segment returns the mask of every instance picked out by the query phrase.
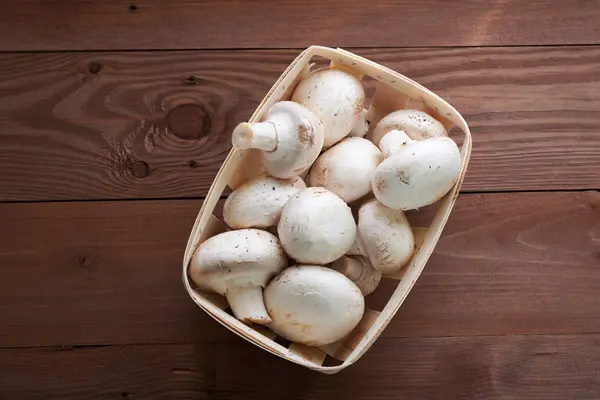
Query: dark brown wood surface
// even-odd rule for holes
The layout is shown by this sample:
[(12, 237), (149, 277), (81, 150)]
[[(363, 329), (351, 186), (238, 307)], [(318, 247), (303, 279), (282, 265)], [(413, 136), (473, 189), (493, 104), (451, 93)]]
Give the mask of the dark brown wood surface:
[(506, 0), (500, 1), (468, 0), (457, 2), (440, 0), (378, 1), (316, 1), (300, 2), (291, 0), (279, 1), (275, 7), (271, 1), (180, 0), (167, 2), (159, 0), (108, 0), (102, 1), (84, 0), (50, 1), (22, 0), (2, 0), (3, 11), (0, 15), (0, 50), (13, 50), (168, 49), (305, 47), (314, 44), (349, 47), (456, 46), (566, 44), (597, 44), (600, 37), (600, 2), (593, 0), (556, 1), (550, 0)]
[(273, 399), (330, 399), (338, 394), (359, 400), (376, 399), (461, 399), (537, 399), (554, 400), (575, 399), (588, 400), (597, 399), (600, 382), (597, 367), (600, 362), (600, 334), (587, 335), (533, 335), (380, 339), (358, 363), (333, 376), (318, 374), (282, 360), (238, 339), (233, 342), (218, 341), (208, 344), (110, 346), (72, 349), (57, 347), (26, 349), (0, 349), (0, 397), (36, 399), (60, 398), (77, 399), (223, 399)]
[[(0, 399), (330, 399), (336, 396), (351, 399), (600, 399), (600, 159), (600, 0), (462, 1), (367, 1), (295, 2), (238, 1), (0, 0), (0, 365)], [(230, 148), (230, 132), (237, 123), (247, 119), (279, 75), (303, 48), (312, 44), (342, 46), (409, 76), (444, 97), (464, 115), (473, 132), (474, 149), (461, 196), (422, 277), (381, 337), (356, 364), (334, 376), (319, 375), (271, 355), (242, 340), (207, 316), (186, 294), (180, 277), (183, 251), (195, 217), (212, 180)], [(395, 283), (387, 278), (367, 300), (369, 308), (381, 310)], [(408, 215), (413, 225), (423, 225), (432, 215), (426, 210)]]
[[(0, 243), (3, 265), (0, 295), (0, 347), (105, 344), (214, 342), (236, 340), (235, 336), (209, 318), (188, 298), (181, 281), (181, 267), (184, 248), (201, 202), (196, 200), (174, 201), (0, 204), (0, 226), (12, 235)], [(459, 200), (447, 227), (425, 271), (394, 320), (384, 332), (384, 337), (404, 337), (580, 333), (600, 333), (600, 193), (594, 192), (463, 195)], [(386, 280), (368, 299), (371, 308), (381, 310), (397, 281)], [(411, 216), (414, 226), (427, 219), (427, 215)]]
[[(247, 119), (275, 80), (299, 51), (233, 51), (113, 53), (0, 54), (0, 199), (12, 201), (90, 199), (191, 197), (205, 195), (230, 148), (230, 135), (234, 125)], [(600, 135), (600, 46), (541, 48), (394, 49), (356, 50), (360, 54), (406, 74), (448, 99), (466, 118), (473, 132), (474, 149), (463, 191), (577, 189), (600, 189)]]

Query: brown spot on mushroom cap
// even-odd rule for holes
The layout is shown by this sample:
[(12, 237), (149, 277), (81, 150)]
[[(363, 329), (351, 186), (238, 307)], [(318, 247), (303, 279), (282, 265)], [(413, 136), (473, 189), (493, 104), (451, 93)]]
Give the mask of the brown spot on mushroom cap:
[(357, 102), (354, 109), (354, 115), (358, 116), (359, 115), (361, 114), (364, 108), (365, 99), (364, 98), (360, 98)]
[(397, 168), (396, 171), (396, 176), (398, 180), (407, 185), (410, 185), (410, 176), (406, 175), (405, 171), (401, 168)]
[(385, 191), (387, 187), (387, 180), (382, 177), (377, 175), (376, 177), (375, 175), (374, 183), (377, 190), (381, 192)]
[(298, 124), (298, 135), (300, 144), (305, 148), (315, 145), (315, 138), (314, 131), (311, 125), (308, 121), (304, 121)]

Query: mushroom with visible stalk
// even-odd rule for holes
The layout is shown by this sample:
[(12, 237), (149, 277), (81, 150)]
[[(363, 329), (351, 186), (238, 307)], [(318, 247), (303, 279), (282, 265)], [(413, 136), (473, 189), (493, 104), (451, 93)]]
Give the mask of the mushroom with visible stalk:
[(382, 276), (381, 272), (373, 268), (369, 260), (364, 257), (356, 256), (352, 257), (344, 256), (330, 264), (331, 268), (341, 273), (348, 278), (358, 286), (364, 296), (368, 295), (374, 291), (380, 283)]
[(310, 170), (308, 182), (310, 186), (324, 187), (337, 195), (348, 203), (355, 201), (371, 192), (371, 180), (376, 168), (384, 160), (381, 152), (373, 143), (366, 139), (357, 137), (347, 137), (322, 153), (317, 159)]
[(415, 249), (415, 238), (410, 225), (403, 211), (395, 210), (386, 207), (375, 199), (372, 199), (363, 204), (359, 211), (358, 229), (370, 261), (373, 267), (384, 275), (399, 271), (410, 259)]
[(309, 187), (295, 194), (284, 207), (278, 225), (278, 235), (282, 245), (289, 256), (300, 263), (323, 265), (338, 259), (350, 249), (355, 239), (356, 231), (356, 224), (350, 208), (343, 200), (329, 190), (319, 187)]
[(373, 130), (371, 135), (371, 140), (375, 145), (379, 145), (380, 140), (389, 132), (393, 130), (404, 131), (412, 140), (418, 140), (435, 137), (444, 137), (448, 136), (448, 132), (442, 123), (437, 120), (430, 115), (423, 111), (411, 109), (403, 109), (391, 113), (387, 115), (379, 121)]
[(221, 233), (210, 238), (200, 244), (191, 261), (188, 274), (200, 290), (213, 291), (225, 296), (236, 318), (244, 322), (252, 322), (263, 325), (272, 322), (265, 308), (263, 298), (263, 290), (269, 279), (287, 267), (287, 258), (276, 236), (264, 231), (256, 229), (244, 229)]
[(324, 147), (329, 147), (336, 143), (349, 134), (358, 123), (358, 127), (354, 134), (364, 136), (365, 123), (361, 121), (364, 117), (363, 108), (365, 101), (365, 92), (360, 80), (351, 73), (343, 69), (331, 67), (316, 70), (298, 83), (290, 99), (308, 108), (322, 121), (325, 134)]
[(256, 228), (266, 228), (276, 225), (279, 220), (282, 209), (290, 198), (299, 191), (307, 187), (304, 182), (299, 176), (288, 179), (281, 179), (273, 177), (265, 173), (261, 173), (230, 193), (225, 202), (223, 210), (223, 216), (226, 223), (231, 229)]
[(378, 165), (372, 179), (372, 188), (375, 196), (383, 205), (396, 210), (406, 210), (417, 209), (434, 203), (450, 191), (459, 178), (462, 167), (462, 162), (459, 148), (453, 140), (447, 137), (435, 137), (417, 141), (413, 140), (401, 131), (392, 131), (383, 139), (388, 139), (388, 135), (394, 135), (394, 142), (400, 143), (401, 147), (394, 151), (394, 147), (385, 147), (389, 144), (384, 140), (383, 152), (391, 155)]
[(291, 341), (311, 346), (319, 346), (332, 343), (345, 337), (358, 325), (364, 313), (365, 305), (364, 298), (356, 284), (337, 271), (321, 266), (301, 265), (287, 268), (276, 277), (269, 282), (264, 292), (265, 304), (272, 321), (268, 326), (277, 334)]
[(323, 126), (319, 118), (302, 105), (289, 101), (283, 101), (275, 104), (267, 110), (261, 122), (251, 123), (241, 123), (237, 125), (232, 134), (232, 144), (235, 149), (258, 149), (262, 151), (262, 163), (265, 170), (271, 175), (281, 179), (285, 179), (300, 175), (308, 169), (319, 155), (323, 146), (324, 135)]

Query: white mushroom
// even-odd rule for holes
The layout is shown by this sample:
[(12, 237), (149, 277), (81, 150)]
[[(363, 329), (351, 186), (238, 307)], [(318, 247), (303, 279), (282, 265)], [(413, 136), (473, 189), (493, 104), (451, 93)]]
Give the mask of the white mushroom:
[(272, 319), (269, 327), (279, 335), (291, 341), (311, 346), (319, 346), (331, 343), (341, 339), (347, 335), (355, 328), (362, 318), (365, 306), (364, 298), (359, 289), (354, 283), (337, 271), (322, 266), (302, 265), (288, 268), (270, 281), (265, 290), (264, 295), (267, 310)]
[(437, 137), (415, 141), (411, 139), (401, 131), (394, 131), (394, 135), (404, 135), (404, 145), (381, 163), (377, 168), (372, 180), (372, 187), (375, 197), (386, 206), (398, 210), (404, 210), (417, 209), (431, 204), (443, 197), (454, 185), (460, 176), (462, 162), (459, 148), (453, 140), (447, 137)]
[(373, 268), (369, 260), (363, 257), (357, 256), (354, 257), (344, 256), (330, 264), (331, 268), (341, 273), (348, 278), (358, 286), (364, 296), (368, 295), (374, 291), (380, 283), (382, 276), (381, 272)]
[(355, 201), (371, 192), (371, 180), (376, 168), (384, 160), (381, 152), (373, 143), (366, 139), (357, 137), (347, 137), (320, 155), (311, 168), (308, 181), (310, 186), (323, 187), (331, 191), (348, 203)]
[(278, 235), (282, 245), (289, 256), (300, 263), (323, 265), (338, 259), (350, 249), (355, 239), (356, 229), (356, 224), (351, 211), (347, 204), (335, 194), (323, 188), (317, 187), (312, 187), (303, 190), (294, 195), (287, 203), (282, 212), (278, 227)]
[(373, 199), (360, 206), (358, 228), (370, 261), (373, 267), (385, 275), (399, 271), (410, 259), (415, 249), (415, 239), (410, 225), (403, 211), (393, 210)]
[(223, 208), (223, 216), (226, 223), (231, 229), (253, 228), (265, 228), (276, 225), (279, 220), (282, 209), (290, 198), (299, 191), (307, 187), (304, 182), (299, 176), (284, 180), (276, 178), (263, 173), (245, 183), (229, 194)]
[(262, 122), (252, 123), (241, 123), (237, 125), (232, 134), (232, 144), (235, 149), (246, 149), (250, 148), (262, 150), (263, 166), (270, 175), (283, 179), (294, 177), (299, 175), (308, 169), (319, 155), (323, 145), (324, 136), (322, 123), (315, 115), (302, 105), (289, 101), (283, 101), (275, 104), (265, 113)]
[(430, 115), (423, 111), (411, 109), (404, 109), (390, 113), (380, 120), (375, 127), (371, 135), (371, 139), (375, 145), (379, 145), (380, 140), (391, 130), (397, 130), (404, 131), (412, 140), (418, 140), (435, 137), (443, 137), (448, 136), (447, 131), (443, 124)]
[[(324, 147), (329, 147), (348, 135), (359, 122), (363, 114), (363, 108), (365, 101), (365, 92), (360, 80), (351, 73), (342, 69), (330, 67), (316, 70), (301, 81), (294, 90), (291, 100), (303, 105), (313, 112), (322, 121), (325, 134)], [(354, 134), (359, 135), (366, 125), (361, 122), (359, 126), (363, 127)]]
[(266, 324), (271, 321), (265, 309), (262, 290), (270, 278), (278, 273), (287, 266), (287, 258), (277, 238), (268, 232), (256, 229), (245, 229), (221, 233), (206, 240), (199, 246), (191, 261), (189, 271), (190, 277), (200, 290), (213, 291), (225, 296), (236, 318), (245, 322), (253, 322), (259, 324)]
[(378, 146), (382, 153), (385, 159), (389, 157), (396, 152), (401, 148), (409, 143), (414, 141), (411, 138), (407, 139), (407, 136), (405, 132), (400, 130), (391, 130), (380, 139)]

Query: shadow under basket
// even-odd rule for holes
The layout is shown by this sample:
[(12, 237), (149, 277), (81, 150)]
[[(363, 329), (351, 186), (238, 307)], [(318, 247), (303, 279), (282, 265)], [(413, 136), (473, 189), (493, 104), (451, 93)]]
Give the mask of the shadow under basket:
[[(367, 307), (360, 323), (348, 336), (338, 342), (317, 348), (278, 339), (274, 333), (265, 327), (243, 324), (229, 312), (226, 300), (217, 294), (197, 291), (188, 275), (188, 265), (198, 246), (207, 239), (229, 229), (214, 216), (221, 195), (227, 187), (235, 189), (261, 171), (260, 152), (256, 150), (231, 150), (217, 175), (199, 212), (186, 247), (183, 263), (183, 280), (186, 290), (197, 305), (227, 328), (252, 343), (275, 355), (313, 370), (328, 374), (336, 373), (357, 361), (372, 345), (395, 315), (423, 270), (426, 263), (432, 253), (450, 214), (462, 184), (471, 152), (471, 135), (465, 120), (454, 108), (441, 98), (421, 85), (390, 69), (344, 50), (312, 45), (302, 52), (286, 69), (255, 111), (249, 122), (259, 122), (266, 111), (278, 101), (288, 100), (298, 82), (309, 73), (314, 66), (323, 63), (348, 70), (371, 85), (372, 97), (369, 102), (368, 118), (372, 127), (384, 116), (393, 111), (406, 108), (421, 109), (443, 123), (449, 131), (455, 126), (464, 134), (454, 138), (461, 147), (462, 169), (458, 181), (446, 195), (433, 205), (419, 211), (407, 212), (410, 221), (415, 220), (414, 229), (417, 242), (415, 253), (407, 265), (397, 275), (385, 277), (394, 281), (395, 289), (385, 293), (387, 300), (381, 310), (370, 309), (368, 299), (376, 294), (377, 290), (366, 298)], [(451, 135), (456, 135), (457, 130), (453, 129)]]

